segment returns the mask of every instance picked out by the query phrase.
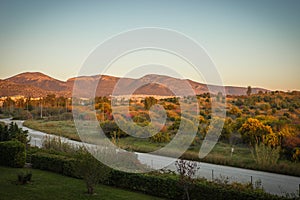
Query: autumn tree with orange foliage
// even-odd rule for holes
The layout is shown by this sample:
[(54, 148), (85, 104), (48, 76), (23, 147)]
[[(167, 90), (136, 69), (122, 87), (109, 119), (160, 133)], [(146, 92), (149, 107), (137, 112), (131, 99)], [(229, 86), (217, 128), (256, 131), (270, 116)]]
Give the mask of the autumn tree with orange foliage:
[(242, 139), (253, 147), (257, 144), (263, 143), (264, 144), (273, 146), (277, 146), (278, 144), (278, 138), (273, 132), (271, 127), (267, 125), (265, 125), (257, 119), (252, 118), (248, 118), (244, 124), (243, 124), (239, 130), (242, 136)]
[(265, 125), (257, 119), (252, 118), (248, 118), (239, 130), (241, 134), (244, 141), (249, 143), (252, 147), (251, 151), (254, 159), (257, 164), (261, 167), (264, 168), (268, 166), (276, 164), (279, 158), (280, 154), (280, 150), (278, 136), (275, 134), (270, 126)]

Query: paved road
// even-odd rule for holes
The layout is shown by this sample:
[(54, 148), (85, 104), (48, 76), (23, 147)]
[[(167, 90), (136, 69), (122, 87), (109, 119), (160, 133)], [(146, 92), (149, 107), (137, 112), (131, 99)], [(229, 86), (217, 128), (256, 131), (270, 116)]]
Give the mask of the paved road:
[[(299, 187), (300, 181), (300, 177), (291, 176), (278, 174), (259, 171), (226, 166), (211, 164), (210, 163), (198, 162), (200, 168), (197, 174), (198, 177), (204, 177), (209, 180), (215, 179), (219, 179), (224, 180), (227, 176), (229, 182), (236, 182), (247, 183), (251, 182), (251, 176), (252, 178), (252, 182), (255, 186), (255, 182), (260, 180), (262, 185), (266, 192), (273, 194), (284, 195), (284, 193), (293, 193), (298, 194)], [(137, 153), (139, 160), (143, 163), (147, 164), (156, 168), (160, 168), (164, 163), (170, 163), (175, 160), (172, 158), (162, 156), (147, 154)], [(168, 166), (167, 168), (175, 171), (175, 167), (174, 163)]]
[[(300, 177), (291, 176), (278, 174), (245, 169), (226, 166), (212, 164), (200, 162), (197, 163), (200, 167), (197, 176), (200, 177), (204, 177), (209, 180), (216, 179), (223, 179), (227, 177), (230, 182), (237, 182), (246, 183), (251, 181), (251, 176), (253, 184), (259, 180), (260, 180), (262, 185), (266, 192), (274, 194), (282, 195), (285, 193), (293, 193), (298, 194), (299, 187), (300, 181)], [(141, 153), (136, 153), (141, 163), (146, 164), (155, 169), (160, 169), (164, 165), (168, 164), (170, 165), (166, 168), (175, 171), (175, 167), (174, 162), (176, 159), (168, 157), (156, 155)], [(31, 138), (30, 145), (41, 147), (44, 136), (54, 137), (58, 136), (51, 135), (38, 131), (25, 127), (23, 127), (23, 121), (16, 120), (15, 122), (26, 131), (27, 129)], [(76, 146), (81, 146), (83, 143), (71, 140), (61, 137), (62, 142), (67, 142)], [(0, 120), (6, 123), (10, 123), (12, 121), (9, 119), (0, 119)]]

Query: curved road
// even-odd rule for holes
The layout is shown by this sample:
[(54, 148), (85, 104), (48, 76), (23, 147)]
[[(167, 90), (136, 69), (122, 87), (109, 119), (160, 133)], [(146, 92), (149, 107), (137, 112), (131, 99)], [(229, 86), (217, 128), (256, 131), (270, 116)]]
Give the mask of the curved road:
[[(200, 162), (197, 163), (200, 167), (197, 176), (200, 177), (204, 177), (210, 180), (215, 179), (219, 179), (223, 180), (228, 179), (229, 182), (236, 182), (247, 183), (251, 182), (251, 178), (253, 184), (261, 180), (261, 184), (265, 191), (272, 194), (284, 195), (286, 193), (293, 193), (297, 195), (299, 194), (300, 181), (300, 177), (291, 176), (278, 174), (259, 171), (226, 166), (212, 164)], [(163, 166), (169, 164), (167, 168), (171, 170), (176, 171), (174, 163), (176, 159), (168, 157), (150, 154), (140, 153), (136, 152), (137, 156), (141, 163), (146, 164), (155, 169), (159, 169)], [(23, 128), (23, 130), (28, 130), (28, 134), (31, 139), (30, 142), (31, 145), (41, 147), (44, 136), (53, 137), (59, 137), (31, 129), (23, 126), (23, 121), (15, 120), (19, 127)], [(67, 139), (67, 138), (60, 137), (63, 142), (66, 142), (76, 146), (80, 146), (84, 143)], [(12, 121), (9, 119), (0, 119), (1, 122), (9, 123)]]

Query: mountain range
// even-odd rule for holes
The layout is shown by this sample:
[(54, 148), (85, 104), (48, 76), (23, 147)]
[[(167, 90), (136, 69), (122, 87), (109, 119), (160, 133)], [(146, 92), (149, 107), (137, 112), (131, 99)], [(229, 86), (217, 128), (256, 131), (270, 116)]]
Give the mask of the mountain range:
[[(54, 94), (57, 96), (71, 97), (72, 96), (74, 81), (79, 86), (83, 85), (75, 92), (82, 97), (89, 96), (90, 88), (94, 88), (94, 85), (98, 83), (98, 87), (96, 89), (96, 96), (107, 96), (112, 94), (116, 85), (120, 79), (119, 77), (105, 75), (83, 76), (71, 78), (66, 81), (61, 81), (39, 72), (25, 72), (0, 81), (0, 96), (14, 96), (19, 95), (27, 97), (42, 97), (48, 94)], [(139, 87), (134, 92), (134, 94), (141, 95), (148, 95), (171, 96), (175, 94), (167, 86), (172, 86), (180, 93), (184, 93), (186, 89), (183, 85), (189, 84), (196, 94), (200, 94), (208, 92), (208, 88), (206, 84), (200, 83), (186, 79), (180, 79), (162, 75), (150, 74), (137, 79), (131, 78), (122, 78), (118, 90), (120, 95), (126, 95), (129, 90), (133, 90), (138, 85)], [(248, 87), (225, 86), (226, 95), (245, 95)], [(210, 91), (216, 94), (220, 86), (219, 86), (210, 85)], [(262, 88), (252, 88), (252, 93), (257, 93), (260, 91), (264, 92), (269, 90)]]

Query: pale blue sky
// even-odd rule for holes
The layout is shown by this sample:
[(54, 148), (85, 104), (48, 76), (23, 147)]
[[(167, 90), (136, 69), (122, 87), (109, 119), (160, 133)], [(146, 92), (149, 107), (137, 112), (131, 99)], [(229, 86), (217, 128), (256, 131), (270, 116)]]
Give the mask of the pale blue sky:
[[(76, 76), (84, 60), (92, 50), (100, 43), (111, 36), (130, 29), (142, 27), (159, 27), (172, 29), (181, 32), (194, 39), (204, 47), (217, 66), (225, 85), (252, 86), (258, 86), (273, 89), (291, 90), (295, 89), (300, 90), (300, 1), (252, 0), (220, 1), (160, 1), (156, 0), (150, 1), (137, 0), (103, 1), (50, 1), (38, 0), (16, 1), (12, 0), (6, 1), (0, 0), (0, 80), (25, 71), (39, 71), (61, 80)], [(192, 72), (189, 78), (193, 79)]]

